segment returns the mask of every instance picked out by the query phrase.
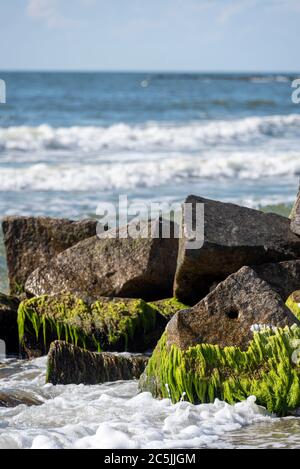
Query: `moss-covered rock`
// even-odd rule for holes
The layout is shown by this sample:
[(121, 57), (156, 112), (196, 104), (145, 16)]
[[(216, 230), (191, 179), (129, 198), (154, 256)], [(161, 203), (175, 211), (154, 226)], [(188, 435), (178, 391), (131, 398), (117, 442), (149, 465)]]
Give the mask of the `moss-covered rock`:
[(183, 351), (174, 345), (168, 348), (166, 334), (164, 334), (158, 344), (140, 381), (140, 388), (144, 391), (150, 391), (156, 397), (170, 397), (174, 403), (183, 398), (193, 403), (209, 403), (218, 398), (232, 404), (243, 400), (252, 395), (256, 396), (258, 404), (264, 406), (271, 412), (283, 415), (296, 408), (300, 405), (300, 370), (297, 350), (300, 340), (300, 328), (296, 326), (279, 329), (265, 329), (255, 332), (247, 350), (243, 351), (238, 347), (223, 347), (207, 344), (200, 344)]
[(24, 353), (29, 356), (37, 356), (47, 353), (51, 342), (55, 340), (63, 340), (76, 346), (80, 346), (91, 351), (100, 351), (105, 350), (141, 352), (154, 347), (159, 339), (168, 321), (156, 309), (142, 300), (101, 298), (97, 301), (90, 303), (77, 298), (71, 295), (60, 295), (58, 296), (44, 296), (23, 301), (19, 306), (18, 319), (19, 339)]
[(48, 356), (47, 365), (46, 382), (56, 385), (79, 384), (93, 385), (113, 381), (138, 379), (144, 370), (148, 361), (148, 357), (142, 355), (123, 353), (123, 354), (107, 352), (97, 353), (84, 350), (62, 341), (56, 341), (51, 344)]
[(172, 298), (157, 301), (150, 303), (151, 306), (155, 308), (164, 316), (165, 316), (168, 320), (172, 318), (175, 313), (181, 310), (189, 308), (189, 306), (185, 305), (178, 300), (178, 299), (174, 297)]
[(297, 318), (298, 319), (300, 320), (300, 290), (298, 290), (290, 295), (286, 303), (286, 305), (293, 313)]

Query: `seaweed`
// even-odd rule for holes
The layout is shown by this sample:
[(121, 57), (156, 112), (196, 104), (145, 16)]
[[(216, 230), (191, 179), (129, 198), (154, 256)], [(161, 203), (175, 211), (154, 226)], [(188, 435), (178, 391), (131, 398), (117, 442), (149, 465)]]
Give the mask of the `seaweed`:
[(252, 395), (256, 396), (258, 404), (264, 406), (271, 412), (280, 415), (285, 415), (300, 405), (299, 364), (294, 362), (293, 355), (295, 348), (295, 343), (299, 343), (300, 335), (300, 328), (293, 326), (289, 328), (266, 329), (254, 333), (253, 339), (250, 343), (248, 349), (244, 351), (237, 347), (221, 347), (217, 345), (205, 344), (200, 344), (183, 351), (174, 345), (168, 348), (166, 332), (162, 337), (150, 360), (145, 372), (141, 380), (141, 388), (152, 392), (155, 397), (168, 398), (170, 393), (172, 401), (176, 403), (182, 399), (183, 394), (188, 401), (195, 403), (209, 403), (218, 398), (232, 404), (243, 400)]

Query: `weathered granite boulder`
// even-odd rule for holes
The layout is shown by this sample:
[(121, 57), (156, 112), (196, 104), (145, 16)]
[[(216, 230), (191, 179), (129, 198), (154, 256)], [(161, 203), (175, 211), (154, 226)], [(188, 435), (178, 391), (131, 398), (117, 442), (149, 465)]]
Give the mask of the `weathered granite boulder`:
[(127, 380), (138, 379), (144, 371), (148, 361), (148, 357), (141, 355), (120, 354), (107, 352), (97, 353), (90, 352), (61, 341), (56, 341), (51, 344), (48, 356), (46, 381), (55, 385), (80, 384), (91, 385), (122, 380)]
[(96, 301), (90, 301), (79, 299), (69, 294), (63, 295), (35, 297), (24, 301), (20, 304), (18, 315), (19, 338), (23, 354), (31, 358), (48, 353), (51, 342), (58, 340), (62, 340), (91, 351), (101, 351), (105, 350), (116, 351), (144, 352), (154, 347), (161, 336), (167, 324), (167, 319), (160, 313), (158, 309), (138, 299), (124, 299), (100, 298)]
[(287, 299), (295, 290), (298, 290), (300, 286), (300, 260), (295, 261), (289, 261), (277, 263), (264, 264), (256, 266), (252, 266), (252, 268), (262, 280), (266, 281), (281, 297), (285, 303)]
[(291, 225), (290, 225), (292, 232), (299, 236), (300, 236), (300, 187), (299, 190), (296, 201), (293, 208), (292, 212), (290, 216), (291, 220)]
[(100, 238), (96, 236), (81, 242), (52, 259), (47, 265), (38, 269), (30, 275), (26, 283), (26, 290), (29, 294), (37, 296), (45, 294), (57, 294), (69, 292), (83, 298), (87, 296), (97, 298), (103, 296), (118, 297), (142, 298), (146, 300), (156, 300), (172, 296), (172, 289), (176, 267), (178, 247), (178, 238), (166, 239), (160, 236), (161, 221), (157, 221), (153, 229), (158, 237), (150, 237), (151, 227), (150, 223), (142, 223), (140, 237), (136, 238), (109, 238), (111, 232)]
[(290, 231), (290, 220), (278, 215), (250, 209), (232, 204), (218, 202), (190, 195), (185, 201), (195, 208), (196, 204), (204, 204), (204, 227), (200, 220), (198, 231), (204, 230), (204, 244), (195, 249), (190, 247), (198, 247), (196, 243), (191, 242), (195, 236), (191, 229), (196, 224), (195, 209), (190, 213), (187, 209), (183, 209), (183, 231), (185, 235), (179, 242), (178, 263), (173, 294), (183, 303), (194, 304), (205, 296), (215, 284), (223, 280), (229, 275), (235, 272), (245, 265), (252, 265), (298, 259), (300, 258), (300, 238)]
[(254, 324), (261, 324), (279, 327), (291, 326), (296, 323), (300, 326), (300, 323), (285, 305), (285, 303), (278, 293), (252, 269), (248, 267), (243, 267), (236, 273), (231, 275), (195, 306), (191, 309), (184, 310), (176, 313), (169, 323), (166, 330), (168, 346), (174, 345), (184, 350), (194, 345), (202, 343), (219, 345), (223, 347), (228, 346), (236, 346), (245, 349), (248, 345), (253, 336), (251, 328)]
[(26, 217), (12, 216), (4, 219), (2, 225), (6, 250), (9, 279), (11, 294), (19, 294), (23, 292), (25, 283), (29, 275), (36, 269), (50, 260), (54, 256), (79, 242), (96, 234), (96, 227), (97, 221), (93, 220), (85, 220), (76, 222), (67, 220), (42, 217)]
[(4, 341), (6, 346), (6, 354), (19, 354), (18, 328), (17, 323), (17, 318), (19, 302), (17, 298), (11, 297), (0, 293), (0, 339)]

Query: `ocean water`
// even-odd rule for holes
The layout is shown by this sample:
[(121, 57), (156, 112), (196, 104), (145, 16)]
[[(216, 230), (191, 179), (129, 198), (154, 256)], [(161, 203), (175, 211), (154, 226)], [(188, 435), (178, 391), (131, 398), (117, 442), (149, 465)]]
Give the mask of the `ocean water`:
[[(284, 74), (240, 74), (51, 73), (0, 73), (7, 86), (7, 105), (0, 105), (0, 219), (6, 215), (46, 215), (78, 219), (95, 215), (98, 204), (104, 201), (116, 201), (119, 194), (125, 194), (133, 201), (182, 201), (186, 195), (193, 193), (201, 196), (239, 203), (254, 207), (272, 206), (272, 210), (288, 211), (297, 191), (300, 172), (300, 106), (291, 102), (291, 82), (296, 76)], [(41, 402), (41, 406), (20, 405), (13, 409), (0, 408), (0, 447), (120, 447), (124, 448), (155, 447), (299, 447), (299, 419), (275, 419), (256, 405), (253, 398), (232, 407), (220, 402), (211, 405), (193, 406), (185, 402), (172, 406), (169, 400), (156, 401), (148, 394), (138, 395), (136, 382), (108, 384), (94, 387), (77, 386), (55, 387), (44, 385), (45, 358), (29, 363), (6, 363), (0, 369), (0, 391), (12, 395), (24, 393)], [(3, 244), (0, 232), (0, 291), (8, 288)]]
[(245, 401), (232, 406), (217, 400), (212, 404), (193, 405), (187, 402), (181, 402), (173, 405), (169, 399), (155, 400), (150, 393), (139, 393), (136, 381), (111, 383), (95, 386), (53, 386), (45, 383), (46, 357), (27, 362), (9, 362), (0, 372), (0, 393), (12, 396), (35, 399), (40, 405), (28, 406), (24, 404), (14, 408), (0, 408), (0, 448), (21, 449), (25, 448), (40, 449), (59, 449), (64, 448), (87, 449), (99, 448), (108, 449), (155, 449), (240, 448), (300, 448), (300, 420), (292, 417), (280, 419), (268, 413), (255, 403), (255, 397), (251, 396)]

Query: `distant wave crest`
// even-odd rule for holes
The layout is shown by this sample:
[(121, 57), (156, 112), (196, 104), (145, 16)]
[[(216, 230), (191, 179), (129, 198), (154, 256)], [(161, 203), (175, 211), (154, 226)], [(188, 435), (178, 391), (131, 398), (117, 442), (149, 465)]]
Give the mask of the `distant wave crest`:
[(26, 152), (45, 150), (79, 150), (84, 153), (110, 150), (115, 151), (167, 150), (196, 150), (204, 146), (240, 142), (250, 143), (259, 139), (274, 137), (284, 137), (289, 134), (300, 137), (300, 115), (294, 114), (283, 116), (251, 117), (237, 120), (229, 120), (194, 122), (183, 125), (152, 123), (141, 125), (116, 124), (109, 127), (70, 127), (56, 128), (46, 125), (35, 127), (28, 127), (24, 126), (18, 127), (0, 128), (0, 151), (10, 150)]
[(158, 187), (165, 184), (187, 183), (200, 178), (210, 179), (227, 178), (231, 179), (252, 180), (262, 178), (291, 176), (300, 175), (300, 153), (278, 154), (275, 159), (273, 154), (236, 152), (231, 154), (214, 153), (201, 158), (180, 154), (156, 158), (141, 158), (137, 161), (127, 160), (123, 162), (118, 161), (113, 163), (106, 162), (94, 164), (61, 164), (57, 165), (45, 164), (34, 164), (24, 167), (0, 167), (0, 191), (18, 191), (22, 190), (45, 191), (103, 191)]

